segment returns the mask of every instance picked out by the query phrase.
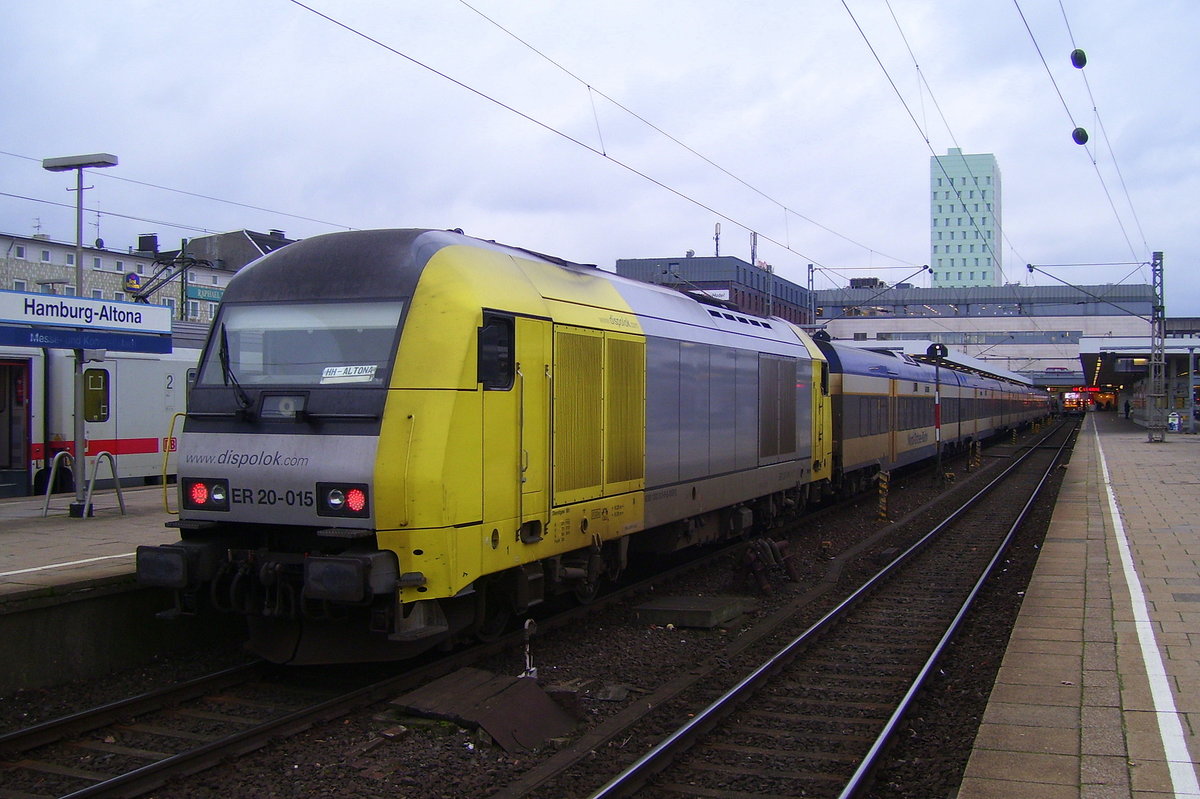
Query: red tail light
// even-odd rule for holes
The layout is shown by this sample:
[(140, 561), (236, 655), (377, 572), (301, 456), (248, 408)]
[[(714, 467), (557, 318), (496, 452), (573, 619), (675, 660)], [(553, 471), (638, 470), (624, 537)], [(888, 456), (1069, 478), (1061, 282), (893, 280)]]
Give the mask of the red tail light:
[(318, 483), (316, 487), (318, 515), (323, 516), (359, 518), (368, 518), (370, 513), (368, 486), (362, 484)]
[(185, 509), (213, 511), (229, 511), (229, 494), (228, 481), (223, 479), (186, 478), (181, 481), (182, 495), (182, 504)]
[(346, 492), (346, 505), (347, 509), (354, 513), (360, 513), (366, 508), (366, 496), (365, 492), (357, 488), (353, 488)]

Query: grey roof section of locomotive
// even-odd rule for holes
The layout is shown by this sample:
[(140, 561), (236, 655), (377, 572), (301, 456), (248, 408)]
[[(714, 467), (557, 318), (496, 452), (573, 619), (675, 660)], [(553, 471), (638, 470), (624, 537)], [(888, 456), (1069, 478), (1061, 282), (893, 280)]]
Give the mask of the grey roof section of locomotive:
[(636, 314), (645, 336), (755, 350), (759, 352), (808, 359), (810, 355), (794, 328), (785, 321), (777, 318), (763, 318), (705, 304), (674, 290), (645, 283), (611, 273), (604, 273)]
[[(702, 303), (675, 290), (637, 281), (591, 265), (572, 262), (552, 256), (447, 230), (389, 229), (332, 233), (301, 240), (253, 262), (236, 274), (225, 291), (230, 301), (256, 301), (285, 300), (298, 296), (332, 299), (410, 295), (425, 264), (441, 249), (456, 245), (477, 247), (503, 253), (516, 259), (541, 261), (588, 278), (602, 280), (612, 285), (632, 309), (647, 336), (727, 346), (801, 358), (810, 357), (795, 330), (783, 320), (761, 318)], [(268, 297), (262, 293), (266, 286), (276, 294)]]

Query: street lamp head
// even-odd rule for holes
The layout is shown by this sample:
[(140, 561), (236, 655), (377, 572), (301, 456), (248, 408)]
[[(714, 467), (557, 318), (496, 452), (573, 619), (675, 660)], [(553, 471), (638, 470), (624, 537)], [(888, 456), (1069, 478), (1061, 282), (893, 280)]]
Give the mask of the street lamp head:
[(110, 167), (118, 165), (118, 158), (114, 155), (106, 153), (97, 153), (92, 154), (43, 159), (42, 164), (44, 169), (55, 172), (68, 171), (76, 169)]

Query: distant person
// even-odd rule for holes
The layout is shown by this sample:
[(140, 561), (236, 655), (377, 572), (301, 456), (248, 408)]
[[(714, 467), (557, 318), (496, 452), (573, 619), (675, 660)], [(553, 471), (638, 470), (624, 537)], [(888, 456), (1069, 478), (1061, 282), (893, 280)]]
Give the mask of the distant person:
[(1124, 404), (1124, 414), (1126, 419), (1130, 419), (1131, 409), (1131, 404), (1127, 399)]

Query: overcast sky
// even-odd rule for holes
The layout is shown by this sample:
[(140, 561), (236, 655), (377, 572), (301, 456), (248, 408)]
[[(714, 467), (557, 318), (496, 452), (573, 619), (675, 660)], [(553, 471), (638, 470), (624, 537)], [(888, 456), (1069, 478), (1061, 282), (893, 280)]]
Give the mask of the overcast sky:
[[(469, 0), (309, 0), (328, 20), (289, 0), (205, 0), (189, 3), (142, 0), (0, 0), (5, 39), (0, 76), (0, 232), (74, 241), (74, 175), (42, 171), (41, 158), (99, 152), (117, 154), (120, 166), (87, 174), (85, 240), (125, 249), (142, 233), (157, 233), (165, 249), (205, 232), (282, 229), (294, 239), (347, 228), (446, 227), (611, 269), (616, 258), (713, 254), (715, 224), (721, 225), (720, 252), (750, 259), (750, 229), (759, 234), (758, 257), (801, 286), (815, 263), (817, 289), (865, 276), (930, 285), (919, 267), (930, 262), (929, 157), (953, 147), (996, 154), (1003, 178), (1003, 265), (1007, 283), (1150, 283), (1150, 252), (1164, 251), (1168, 316), (1200, 316), (1197, 222), (1200, 191), (1198, 1), (1138, 0), (876, 0), (591, 0), (584, 2)], [(1088, 54), (1084, 71), (1069, 63), (1074, 46)], [(1071, 141), (1077, 124), (1091, 135), (1086, 148)]]

